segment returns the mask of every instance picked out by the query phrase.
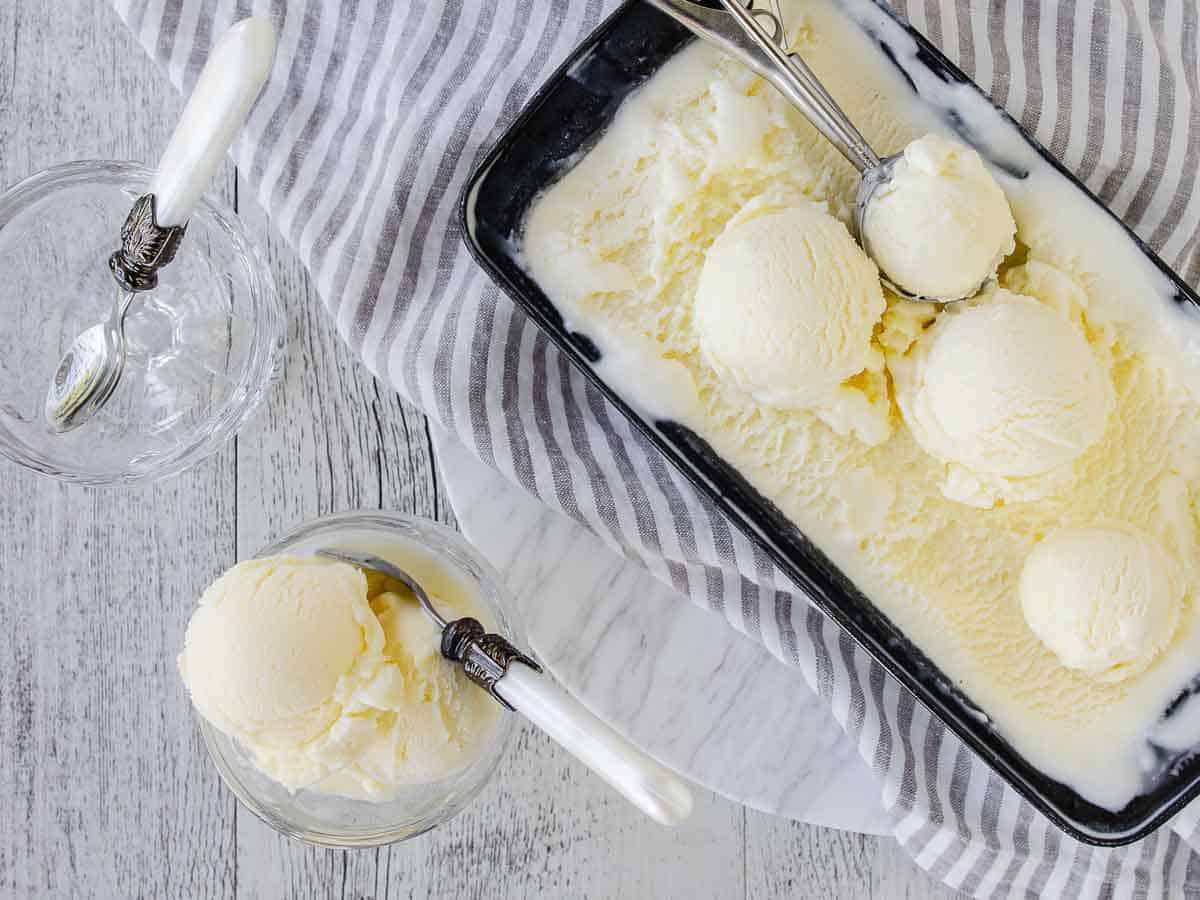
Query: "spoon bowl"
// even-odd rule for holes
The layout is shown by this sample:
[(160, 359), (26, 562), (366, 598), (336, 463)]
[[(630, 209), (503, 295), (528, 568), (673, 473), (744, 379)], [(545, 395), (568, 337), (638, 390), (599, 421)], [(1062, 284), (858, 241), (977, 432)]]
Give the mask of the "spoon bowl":
[[(856, 193), (852, 224), (852, 231), (866, 255), (877, 262), (877, 255), (871, 243), (868, 232), (865, 226), (873, 201), (881, 189), (891, 182), (897, 162), (902, 158), (903, 154), (896, 154), (882, 158), (876, 165), (861, 172), (861, 178)], [(882, 284), (892, 292), (905, 299), (920, 302), (941, 303), (952, 302), (926, 296), (910, 291), (887, 276), (879, 266), (879, 277)], [(978, 293), (978, 288), (973, 294)]]
[[(896, 165), (904, 155), (900, 153), (882, 159), (877, 166), (864, 172), (856, 193), (853, 215), (853, 231), (865, 253), (873, 260), (879, 260), (876, 251), (872, 245), (866, 225), (872, 202), (882, 188), (892, 181)], [(894, 281), (879, 267), (880, 282), (895, 294), (905, 299), (921, 302), (945, 304), (955, 303), (978, 296), (995, 279), (994, 275), (985, 276), (966, 296), (950, 299), (928, 296), (908, 290)]]
[(65, 433), (81, 425), (109, 400), (119, 381), (125, 364), (127, 344), (124, 331), (124, 319), (132, 295), (126, 294), (119, 299), (110, 318), (90, 327), (77, 336), (60, 361), (47, 393), (45, 404), (45, 415), (48, 425), (57, 433)]

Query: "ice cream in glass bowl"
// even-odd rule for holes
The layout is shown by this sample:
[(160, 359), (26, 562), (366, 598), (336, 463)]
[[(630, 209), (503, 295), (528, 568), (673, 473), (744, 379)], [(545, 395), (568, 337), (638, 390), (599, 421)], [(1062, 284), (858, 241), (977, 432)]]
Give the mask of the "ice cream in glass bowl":
[(411, 838), (446, 821), (470, 803), (494, 775), (513, 729), (513, 716), (440, 654), (438, 632), (402, 584), (314, 554), (322, 548), (374, 554), (410, 572), (449, 615), (475, 617), (490, 630), (511, 634), (514, 626), (496, 572), (450, 529), (415, 517), (383, 512), (356, 512), (325, 517), (297, 528), (217, 579), (205, 592), (189, 623), (179, 662), (208, 750), (225, 784), (251, 812), (281, 833), (324, 847), (370, 847)]

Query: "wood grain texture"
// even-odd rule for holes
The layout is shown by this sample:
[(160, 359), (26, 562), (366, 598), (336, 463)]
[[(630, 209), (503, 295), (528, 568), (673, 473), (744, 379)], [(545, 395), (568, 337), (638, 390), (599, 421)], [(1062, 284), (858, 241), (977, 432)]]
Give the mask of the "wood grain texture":
[(748, 813), (746, 835), (746, 897), (809, 897), (834, 896), (842, 900), (866, 900), (871, 897), (898, 900), (944, 899), (960, 896), (957, 892), (932, 881), (892, 840), (787, 821), (757, 813)]
[[(355, 854), (311, 849), (279, 837), (235, 805), (209, 765), (173, 664), (187, 618), (198, 594), (214, 575), (303, 519), (334, 511), (365, 507), (403, 510), (453, 522), (436, 474), (424, 418), (357, 364), (336, 335), (302, 267), (255, 207), (238, 210), (266, 252), (288, 314), (290, 343), (283, 377), (261, 413), (234, 442), (191, 471), (158, 486), (136, 490), (98, 491), (62, 486), (0, 461), (0, 896), (518, 898), (522, 897), (946, 897), (889, 842), (777, 820), (700, 791), (694, 818), (674, 832), (653, 825), (540, 735), (522, 729), (496, 780), (475, 805), (443, 828), (402, 845)], [(67, 158), (104, 157), (154, 161), (182, 103), (106, 5), (90, 0), (1, 0), (0, 5), (0, 184)], [(232, 202), (235, 181), (228, 165), (216, 190)]]
[[(62, 486), (4, 463), (0, 476), (0, 749), (0, 892), (4, 896), (226, 896), (234, 885), (232, 803), (212, 774), (183, 698), (173, 661), (185, 616), (208, 573), (192, 559), (218, 566), (232, 559), (234, 511), (233, 448), (209, 458), (190, 475), (141, 491), (100, 491)], [(133, 52), (119, 20), (103, 5), (84, 2), (56, 5), (5, 2), (0, 7), (0, 177), (5, 185), (49, 164), (82, 157), (149, 158), (162, 146), (179, 105), (150, 62)], [(133, 109), (161, 109), (161, 115), (112, 116), (115, 96)], [(227, 165), (219, 189), (232, 188), (232, 167)], [(188, 510), (188, 515), (164, 515), (164, 510)]]

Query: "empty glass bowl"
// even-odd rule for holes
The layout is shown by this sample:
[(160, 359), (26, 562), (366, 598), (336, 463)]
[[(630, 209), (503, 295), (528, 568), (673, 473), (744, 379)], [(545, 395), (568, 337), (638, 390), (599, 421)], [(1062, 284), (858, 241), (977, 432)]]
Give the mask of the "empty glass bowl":
[[(414, 837), (443, 823), (467, 806), (494, 775), (514, 729), (516, 716), (502, 709), (478, 755), (462, 769), (433, 782), (402, 787), (395, 797), (384, 802), (355, 800), (306, 789), (292, 793), (258, 770), (243, 746), (199, 717), (204, 741), (224, 783), (251, 812), (281, 833), (320, 846), (343, 848), (373, 847)], [(381, 512), (354, 512), (325, 517), (301, 526), (261, 551), (259, 557), (283, 554), (305, 555), (323, 547), (370, 552), (404, 567), (425, 584), (436, 580), (434, 570), (445, 570), (476, 597), (485, 627), (516, 637), (509, 604), (496, 571), (455, 532), (436, 523), (405, 515)]]
[(124, 373), (111, 399), (92, 419), (70, 433), (54, 433), (44, 418), (45, 395), (63, 354), (81, 331), (108, 318), (118, 291), (106, 261), (120, 243), (120, 229), (135, 199), (146, 191), (152, 173), (139, 166), (122, 162), (84, 161), (57, 166), (30, 177), (0, 195), (0, 445), (0, 453), (31, 469), (67, 480), (95, 484), (131, 482), (177, 473), (217, 448), (240, 427), (263, 398), (280, 366), (286, 327), (270, 272), (233, 213), (204, 199), (191, 218), (177, 257), (160, 271), (157, 289), (134, 297), (126, 318), (128, 353)]

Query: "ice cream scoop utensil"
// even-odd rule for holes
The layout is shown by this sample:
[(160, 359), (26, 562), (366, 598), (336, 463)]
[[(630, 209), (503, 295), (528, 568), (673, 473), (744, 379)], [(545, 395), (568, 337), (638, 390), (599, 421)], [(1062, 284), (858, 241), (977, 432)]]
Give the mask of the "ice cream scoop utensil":
[(407, 572), (379, 557), (327, 547), (318, 551), (318, 555), (382, 574), (405, 585), (441, 632), (441, 653), (448, 659), (461, 664), (467, 676), (503, 704), (523, 715), (650, 817), (667, 826), (677, 825), (689, 816), (693, 801), (688, 787), (673, 773), (641, 752), (587, 710), (546, 675), (539, 665), (499, 635), (487, 633), (479, 621), (469, 618), (447, 621), (438, 611), (418, 581)]
[(74, 340), (60, 362), (47, 393), (44, 416), (52, 430), (65, 433), (83, 424), (108, 400), (119, 381), (126, 360), (125, 317), (135, 294), (155, 288), (158, 270), (172, 260), (183, 237), (186, 224), (264, 84), (274, 57), (275, 37), (271, 24), (264, 18), (248, 18), (234, 25), (217, 43), (208, 58), (145, 195), (138, 198), (121, 229), (121, 247), (110, 257), (109, 266), (118, 289), (109, 319), (85, 330)]
[[(864, 227), (867, 212), (878, 189), (891, 180), (895, 164), (902, 156), (880, 157), (800, 56), (791, 49), (777, 0), (720, 0), (723, 10), (705, 6), (693, 0), (648, 0), (656, 7), (678, 21), (702, 39), (715, 45), (763, 77), (785, 96), (842, 154), (859, 172), (861, 179), (856, 195), (853, 223), (855, 232), (867, 255), (875, 258)], [(945, 302), (916, 294), (884, 277), (884, 282), (896, 293), (909, 299), (932, 302)]]

